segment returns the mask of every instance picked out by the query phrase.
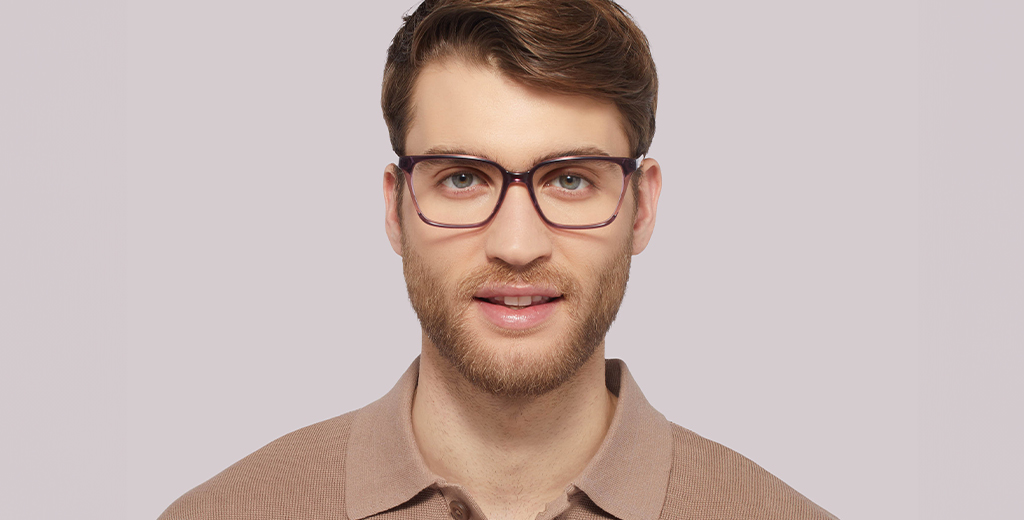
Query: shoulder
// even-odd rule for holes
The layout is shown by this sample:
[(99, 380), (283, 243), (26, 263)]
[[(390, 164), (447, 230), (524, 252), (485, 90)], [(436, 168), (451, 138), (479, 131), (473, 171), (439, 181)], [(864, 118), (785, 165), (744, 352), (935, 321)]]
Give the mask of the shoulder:
[(835, 520), (835, 517), (744, 456), (720, 444), (705, 438), (685, 428), (672, 424), (673, 448), (673, 459), (667, 495), (662, 518), (699, 518), (815, 520)]
[(283, 436), (244, 458), (204, 483), (188, 492), (168, 507), (158, 520), (173, 520), (285, 518), (344, 518), (344, 470), (349, 435), (355, 411), (301, 429)]

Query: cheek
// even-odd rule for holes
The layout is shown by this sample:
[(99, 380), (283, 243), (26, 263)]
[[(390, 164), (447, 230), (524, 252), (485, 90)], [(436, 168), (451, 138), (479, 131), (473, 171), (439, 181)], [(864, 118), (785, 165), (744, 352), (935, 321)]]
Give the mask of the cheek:
[(478, 234), (467, 230), (451, 230), (428, 225), (421, 221), (414, 210), (410, 210), (402, 230), (402, 238), (403, 250), (415, 256), (417, 260), (432, 276), (443, 279), (457, 279), (486, 263), (482, 241), (478, 238)]
[(559, 233), (555, 240), (555, 249), (566, 265), (578, 271), (585, 271), (589, 272), (602, 269), (614, 259), (631, 255), (633, 230), (631, 215), (625, 215), (620, 212), (619, 216), (608, 226), (596, 229), (576, 231), (566, 231)]

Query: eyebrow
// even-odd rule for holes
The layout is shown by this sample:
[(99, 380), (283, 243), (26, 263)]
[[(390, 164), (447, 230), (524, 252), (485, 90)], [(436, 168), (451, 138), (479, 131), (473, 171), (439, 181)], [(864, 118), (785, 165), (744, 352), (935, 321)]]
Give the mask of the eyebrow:
[[(612, 155), (602, 149), (595, 146), (584, 146), (576, 148), (556, 151), (540, 156), (534, 158), (532, 162), (535, 165), (548, 160), (562, 157), (583, 156), (601, 156), (608, 157)], [(493, 157), (481, 153), (477, 153), (473, 150), (461, 148), (442, 146), (436, 146), (426, 150), (422, 155), (465, 155), (484, 158), (492, 161), (497, 162)]]

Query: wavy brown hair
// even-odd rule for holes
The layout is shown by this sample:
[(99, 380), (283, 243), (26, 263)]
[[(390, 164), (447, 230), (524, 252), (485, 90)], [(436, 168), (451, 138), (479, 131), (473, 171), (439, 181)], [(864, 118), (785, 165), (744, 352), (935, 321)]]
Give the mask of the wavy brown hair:
[(388, 50), (382, 89), (382, 106), (393, 149), (399, 155), (405, 155), (405, 140), (411, 119), (413, 87), (420, 71), (435, 60), (455, 57), (492, 65), (512, 79), (536, 88), (574, 95), (583, 95), (614, 103), (621, 113), (633, 158), (646, 154), (654, 134), (658, 84), (655, 67), (646, 37), (625, 10), (611, 0), (424, 0), (404, 21)]

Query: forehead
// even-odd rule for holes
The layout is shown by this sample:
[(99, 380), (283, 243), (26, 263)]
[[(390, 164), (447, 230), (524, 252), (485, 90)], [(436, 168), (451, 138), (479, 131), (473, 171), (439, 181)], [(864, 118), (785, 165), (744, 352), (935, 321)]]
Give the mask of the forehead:
[(583, 96), (574, 96), (536, 89), (514, 81), (488, 65), (471, 63), (461, 60), (447, 60), (429, 65), (421, 71), (413, 90), (412, 117), (406, 141), (406, 153), (410, 155), (426, 153), (436, 149), (456, 150), (493, 159), (513, 168), (528, 168), (536, 158), (563, 151), (595, 149), (614, 156), (628, 156), (629, 147), (620, 112), (614, 104)]

